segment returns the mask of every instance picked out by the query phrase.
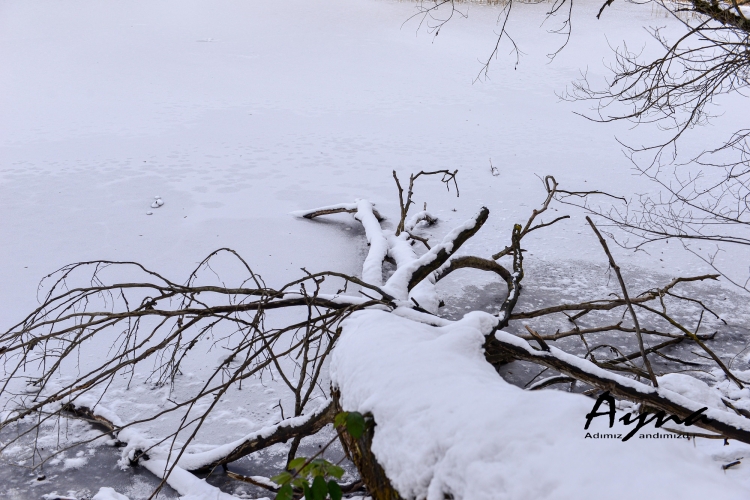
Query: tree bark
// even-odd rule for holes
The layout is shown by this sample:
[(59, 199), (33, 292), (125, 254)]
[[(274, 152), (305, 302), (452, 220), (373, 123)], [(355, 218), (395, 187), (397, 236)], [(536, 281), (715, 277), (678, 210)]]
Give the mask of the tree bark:
[[(337, 429), (340, 440), (349, 459), (355, 464), (368, 491), (373, 500), (403, 500), (398, 492), (391, 484), (384, 470), (372, 452), (371, 448), (376, 426), (373, 424), (367, 428), (362, 436), (358, 439), (354, 439), (349, 433), (342, 429)], [(340, 404), (340, 393), (335, 389), (332, 393), (334, 407), (336, 413), (344, 411)]]

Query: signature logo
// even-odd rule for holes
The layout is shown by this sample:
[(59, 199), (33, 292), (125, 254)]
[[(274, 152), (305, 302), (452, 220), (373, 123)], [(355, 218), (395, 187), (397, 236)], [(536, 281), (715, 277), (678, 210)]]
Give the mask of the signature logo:
[[(700, 421), (706, 421), (706, 416), (702, 414), (708, 407), (704, 407), (694, 412), (683, 420), (674, 415), (667, 416), (666, 412), (662, 411), (654, 413), (648, 412), (640, 413), (636, 419), (630, 414), (626, 414), (617, 420), (629, 426), (635, 423), (635, 427), (622, 438), (623, 443), (631, 438), (642, 428), (655, 420), (655, 427), (659, 428), (666, 423), (671, 422), (687, 426), (691, 426)], [(609, 391), (605, 391), (597, 399), (590, 413), (586, 414), (586, 422), (584, 430), (587, 430), (594, 418), (602, 416), (608, 416), (609, 420), (609, 427), (613, 428), (616, 415), (615, 402), (614, 398)], [(605, 401), (610, 409), (607, 411), (598, 411)], [(616, 436), (608, 433), (607, 437), (614, 437)], [(620, 438), (621, 434), (617, 434), (616, 437)], [(588, 433), (586, 437), (592, 437)]]

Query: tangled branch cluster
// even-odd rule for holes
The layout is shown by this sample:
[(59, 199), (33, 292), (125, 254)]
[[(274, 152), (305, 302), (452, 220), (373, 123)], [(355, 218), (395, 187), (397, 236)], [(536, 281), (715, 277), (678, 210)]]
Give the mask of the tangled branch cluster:
[[(648, 391), (659, 385), (648, 357), (659, 356), (682, 368), (686, 362), (665, 353), (682, 342), (692, 343), (739, 388), (749, 382), (741, 380), (708, 345), (713, 337), (685, 327), (669, 310), (668, 298), (698, 305), (702, 313), (715, 314), (699, 300), (676, 293), (681, 283), (714, 279), (716, 275), (677, 278), (664, 286), (637, 294), (630, 293), (608, 248), (593, 222), (589, 221), (620, 281), (621, 295), (524, 311), (515, 310), (523, 290), (525, 237), (568, 218), (564, 216), (543, 220), (556, 197), (582, 194), (560, 190), (554, 177), (544, 177), (545, 198), (524, 224), (513, 225), (508, 245), (490, 257), (457, 254), (463, 243), (476, 235), (490, 216), (486, 207), (435, 244), (424, 230), (439, 221), (425, 209), (409, 216), (414, 202), (414, 181), (421, 176), (439, 175), (458, 192), (455, 170), (413, 174), (405, 193), (395, 172), (400, 212), (391, 230), (383, 217), (366, 199), (296, 213), (307, 220), (338, 213), (351, 213), (362, 223), (370, 246), (361, 278), (334, 272), (309, 273), (276, 289), (267, 285), (235, 251), (220, 248), (201, 262), (182, 285), (134, 262), (93, 261), (66, 266), (44, 279), (50, 286), (39, 307), (0, 336), (0, 355), (3, 364), (0, 391), (5, 406), (0, 431), (19, 430), (1, 443), (3, 450), (27, 437), (37, 436), (46, 422), (75, 417), (106, 426), (98, 437), (111, 433), (131, 464), (144, 466), (167, 483), (176, 472), (209, 471), (280, 443), (288, 442), (287, 463), (296, 463), (300, 442), (333, 422), (338, 410), (336, 397), (325, 385), (325, 364), (342, 331), (342, 321), (359, 310), (378, 308), (420, 323), (442, 325), (435, 286), (445, 277), (464, 268), (489, 272), (504, 282), (507, 292), (497, 307), (497, 334), (486, 337), (486, 360), (497, 367), (518, 359), (537, 363), (553, 375), (528, 386), (531, 391), (576, 380), (586, 385), (589, 395), (605, 388), (624, 398), (644, 402), (683, 417), (694, 411)], [(196, 452), (188, 447), (222, 400), (252, 379), (278, 375), (293, 403), (293, 415), (283, 415), (279, 423), (208, 451)], [(128, 386), (143, 372), (146, 383), (169, 389), (168, 405), (126, 422), (110, 413), (103, 402), (116, 385)], [(213, 349), (224, 349), (226, 354), (195, 391), (187, 393), (181, 386), (182, 369), (189, 360)], [(586, 347), (585, 366), (572, 362), (549, 344), (568, 337), (578, 337)], [(638, 340), (639, 350), (629, 355), (615, 350), (610, 343), (590, 343), (587, 339), (602, 331)], [(569, 331), (541, 334), (526, 321), (565, 313), (572, 327)], [(204, 283), (227, 258), (241, 270), (237, 287)], [(700, 425), (718, 435), (750, 442), (750, 432), (711, 418)], [(581, 328), (579, 321), (591, 312), (629, 311), (630, 319)], [(170, 431), (156, 439), (144, 440), (133, 431), (138, 425), (158, 420), (173, 422)], [(52, 458), (79, 444), (79, 440), (51, 450), (33, 449), (33, 467), (42, 468)], [(229, 476), (276, 492), (280, 488), (266, 478), (244, 476), (225, 470)], [(622, 381), (623, 375), (651, 381), (652, 388), (638, 389)], [(529, 335), (510, 336), (501, 330), (521, 320)], [(638, 320), (646, 316), (660, 319), (667, 328), (646, 328)], [(349, 454), (357, 443), (343, 435), (344, 448)], [(376, 487), (365, 474), (362, 479), (370, 492)], [(389, 275), (383, 266), (386, 260), (396, 267)], [(356, 480), (343, 491), (363, 487)], [(91, 357), (91, 346), (97, 346), (97, 356)]]

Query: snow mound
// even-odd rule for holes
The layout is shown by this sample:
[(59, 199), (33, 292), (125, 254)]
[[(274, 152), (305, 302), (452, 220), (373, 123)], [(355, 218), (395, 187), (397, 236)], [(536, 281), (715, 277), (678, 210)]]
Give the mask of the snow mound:
[[(235, 500), (238, 498), (223, 492), (218, 488), (211, 485), (204, 480), (199, 478), (193, 474), (179, 467), (174, 467), (166, 482), (181, 495), (179, 500)], [(141, 465), (159, 478), (163, 478), (167, 465), (166, 460), (153, 459), (140, 461)]]
[(101, 487), (96, 495), (91, 500), (129, 500), (128, 497), (115, 491), (112, 487)]
[(679, 373), (672, 373), (658, 377), (659, 387), (673, 391), (683, 396), (696, 402), (704, 404), (709, 407), (725, 411), (728, 409), (721, 399), (721, 393), (704, 382), (694, 377)]
[(152, 201), (151, 208), (157, 208), (161, 207), (164, 203), (164, 202), (158, 194), (155, 198), (154, 202), (153, 203)]
[(595, 418), (590, 428), (584, 431), (585, 417), (593, 408), (592, 398), (553, 390), (528, 392), (506, 383), (484, 359), (482, 345), (497, 319), (487, 313), (473, 312), (454, 324), (440, 327), (429, 326), (380, 311), (362, 311), (347, 320), (331, 361), (331, 380), (340, 389), (344, 410), (373, 413), (376, 425), (372, 450), (397, 490), (406, 498), (441, 500), (449, 493), (454, 498), (471, 500), (606, 498), (611, 500), (639, 498), (722, 499), (748, 498), (748, 492), (733, 474), (725, 474), (719, 465), (686, 439), (640, 438), (656, 431), (651, 424), (626, 443), (616, 438), (591, 437), (624, 435), (630, 430), (618, 422), (609, 430), (607, 418)]
[(66, 470), (75, 469), (79, 469), (86, 465), (88, 461), (88, 457), (78, 457), (74, 458), (68, 458), (64, 460), (63, 468)]

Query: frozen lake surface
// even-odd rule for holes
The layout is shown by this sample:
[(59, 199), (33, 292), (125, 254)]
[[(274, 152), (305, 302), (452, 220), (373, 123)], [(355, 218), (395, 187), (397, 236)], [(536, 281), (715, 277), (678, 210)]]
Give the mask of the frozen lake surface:
[[(611, 44), (627, 38), (652, 49), (640, 27), (656, 23), (675, 31), (675, 23), (655, 16), (651, 7), (617, 3), (597, 22), (598, 1), (576, 6), (571, 44), (551, 62), (547, 57), (562, 41), (540, 26), (548, 5), (518, 4), (509, 29), (524, 54), (518, 67), (504, 44), (487, 80), (474, 81), (494, 42), (499, 7), (470, 5), (468, 19), (454, 19), (435, 38), (417, 28), (414, 3), (382, 0), (249, 0), (134, 2), (74, 0), (64, 2), (7, 0), (0, 1), (0, 254), (0, 328), (9, 328), (37, 305), (37, 284), (42, 277), (67, 263), (97, 259), (137, 261), (180, 282), (208, 253), (223, 246), (235, 249), (272, 286), (300, 277), (300, 268), (358, 274), (367, 248), (360, 225), (349, 216), (311, 222), (289, 216), (291, 211), (368, 198), (393, 222), (399, 209), (391, 171), (404, 178), (419, 170), (458, 169), (459, 197), (430, 179), (416, 185), (417, 204), (426, 203), (440, 221), (426, 233), (437, 240), (483, 205), (490, 209), (490, 220), (463, 251), (486, 257), (507, 245), (513, 223), (524, 221), (545, 193), (538, 176), (554, 175), (563, 188), (604, 190), (627, 196), (653, 187), (633, 174), (614, 136), (637, 142), (653, 138), (654, 130), (593, 123), (573, 114), (586, 106), (562, 101), (556, 96), (584, 70), (592, 80), (604, 78)], [(528, 239), (526, 288), (517, 310), (568, 300), (596, 299), (616, 289), (607, 277), (604, 255), (579, 212), (570, 207), (571, 219)], [(46, 469), (44, 482), (21, 467), (0, 466), (0, 498), (27, 499), (55, 492), (84, 498), (109, 485), (134, 500), (148, 497), (158, 480), (144, 470), (117, 468), (118, 451), (102, 443), (71, 451)], [(613, 249), (633, 289), (645, 289), (675, 276), (704, 274), (705, 266), (685, 252), (664, 246), (639, 254)], [(233, 424), (208, 426), (199, 437), (200, 444), (222, 444), (279, 419), (279, 386), (267, 381), (257, 398), (223, 410)], [(440, 288), (447, 318), (459, 318), (466, 307), (493, 312), (504, 291), (491, 280), (472, 272), (449, 278)], [(744, 351), (749, 312), (742, 297), (713, 284), (705, 289), (706, 300), (729, 318), (727, 326), (717, 326), (725, 354)], [(163, 403), (164, 394), (142, 386), (109, 402), (126, 416), (138, 414), (138, 404)], [(284, 465), (283, 448), (237, 463), (242, 472), (271, 475)], [(727, 107), (722, 123), (701, 133), (722, 138), (746, 117), (744, 105)], [(217, 474), (208, 480), (239, 497), (257, 498), (263, 493)], [(522, 386), (536, 373), (521, 363), (516, 372), (503, 375)], [(194, 369), (196, 378), (219, 357), (214, 352)], [(76, 436), (87, 433), (86, 423), (69, 423)], [(736, 359), (736, 369), (748, 370), (746, 351)], [(15, 461), (28, 443), (2, 459)], [(177, 493), (167, 488), (162, 497), (175, 498)], [(632, 352), (633, 341), (620, 346)], [(158, 436), (158, 421), (149, 430)]]

